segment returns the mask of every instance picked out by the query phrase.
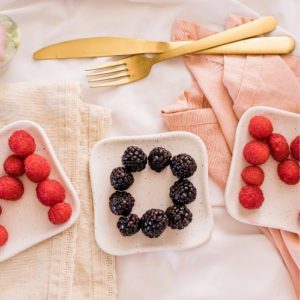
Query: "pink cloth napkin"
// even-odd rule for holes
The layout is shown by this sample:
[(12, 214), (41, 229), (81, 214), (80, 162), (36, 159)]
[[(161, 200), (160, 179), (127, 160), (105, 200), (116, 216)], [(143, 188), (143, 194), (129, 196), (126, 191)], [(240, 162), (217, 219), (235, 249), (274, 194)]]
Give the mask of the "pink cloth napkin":
[[(169, 130), (183, 130), (192, 132), (200, 136), (204, 141), (208, 150), (209, 166), (209, 174), (221, 187), (225, 189), (230, 164), (235, 132), (238, 120), (249, 107), (257, 105), (266, 105), (298, 113), (300, 112), (300, 58), (291, 56), (265, 55), (242, 56), (200, 55), (202, 56), (190, 55), (185, 57), (185, 62), (193, 78), (193, 82), (191, 88), (183, 93), (173, 105), (161, 111)], [(279, 252), (290, 274), (298, 296), (299, 296), (300, 247), (299, 236), (296, 234), (269, 228), (261, 228)], [(189, 21), (179, 20), (174, 23), (172, 34), (173, 40), (195, 40), (214, 33), (201, 25)], [(227, 19), (226, 28), (234, 26), (250, 21), (250, 18), (231, 15)]]
[(4, 28), (0, 25), (0, 61), (2, 61), (4, 57), (5, 41), (5, 32)]

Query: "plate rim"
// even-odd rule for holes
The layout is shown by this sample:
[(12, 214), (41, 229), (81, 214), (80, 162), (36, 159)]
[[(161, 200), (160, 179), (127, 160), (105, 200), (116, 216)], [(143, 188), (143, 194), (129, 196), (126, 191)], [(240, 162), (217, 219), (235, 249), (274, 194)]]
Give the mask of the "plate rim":
[[(205, 144), (202, 139), (198, 136), (192, 133), (183, 131), (173, 131), (171, 132), (155, 133), (151, 134), (139, 135), (131, 135), (111, 137), (105, 138), (96, 142), (91, 151), (89, 163), (89, 173), (91, 180), (91, 186), (93, 199), (94, 211), (94, 229), (95, 239), (97, 244), (100, 249), (107, 253), (111, 255), (120, 256), (125, 256), (135, 254), (145, 253), (149, 253), (161, 251), (182, 251), (195, 248), (205, 244), (211, 237), (213, 232), (214, 226), (214, 219), (213, 215), (211, 202), (209, 198), (208, 171), (208, 161), (207, 150)], [(178, 249), (174, 249), (174, 247), (156, 246), (153, 248), (131, 248), (131, 251), (113, 251), (99, 240), (99, 238), (96, 232), (96, 214), (95, 212), (96, 200), (94, 196), (95, 193), (93, 171), (94, 170), (93, 163), (93, 158), (96, 152), (98, 147), (108, 142), (114, 142), (136, 140), (149, 140), (161, 138), (167, 138), (175, 135), (189, 137), (195, 139), (199, 144), (203, 151), (204, 156), (203, 161), (203, 167), (205, 176), (204, 180), (204, 184), (206, 187), (204, 192), (205, 194), (208, 215), (209, 229), (205, 238), (199, 241), (194, 245), (189, 246)]]
[(23, 119), (21, 120), (13, 121), (0, 128), (0, 134), (8, 130), (15, 128), (18, 130), (17, 128), (22, 128), (21, 125), (24, 124), (28, 125), (37, 129), (42, 138), (42, 139), (46, 146), (46, 150), (51, 158), (54, 162), (56, 168), (59, 174), (63, 179), (63, 181), (67, 184), (67, 188), (72, 196), (77, 205), (77, 209), (75, 212), (73, 209), (72, 217), (66, 227), (61, 230), (59, 226), (52, 231), (45, 234), (43, 238), (38, 240), (34, 240), (29, 246), (22, 247), (16, 251), (13, 251), (11, 254), (2, 256), (0, 255), (0, 263), (5, 261), (26, 250), (59, 234), (63, 232), (75, 224), (79, 217), (81, 209), (81, 205), (80, 200), (78, 194), (73, 185), (71, 181), (65, 172), (61, 164), (49, 139), (45, 130), (39, 124), (35, 122), (30, 120)]
[[(245, 111), (240, 119), (236, 130), (233, 149), (232, 154), (232, 158), (234, 157), (238, 149), (238, 143), (236, 143), (236, 137), (240, 135), (242, 129), (240, 124), (242, 124), (247, 117), (253, 113), (258, 112), (265, 111), (278, 114), (284, 115), (290, 117), (299, 118), (300, 122), (300, 114), (288, 111), (283, 110), (278, 108), (274, 108), (269, 106), (265, 106), (255, 106), (251, 107)], [(234, 176), (233, 171), (236, 166), (236, 160), (231, 159), (231, 162), (225, 190), (224, 199), (225, 197), (225, 206), (227, 211), (230, 216), (239, 222), (253, 226), (257, 226), (266, 227), (266, 225), (254, 224), (250, 221), (238, 218), (230, 209), (229, 203), (230, 201), (230, 191), (232, 183), (232, 177)], [(270, 228), (282, 230), (287, 230), (279, 226), (277, 227), (270, 227)], [(299, 234), (299, 231), (289, 231)]]

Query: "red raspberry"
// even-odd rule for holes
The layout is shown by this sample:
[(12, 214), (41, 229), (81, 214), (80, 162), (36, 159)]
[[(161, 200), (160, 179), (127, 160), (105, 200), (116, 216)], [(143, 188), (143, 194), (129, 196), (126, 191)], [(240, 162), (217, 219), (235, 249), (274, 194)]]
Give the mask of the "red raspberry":
[(248, 129), (251, 136), (257, 139), (265, 139), (269, 137), (273, 131), (273, 127), (271, 121), (267, 118), (263, 116), (255, 116), (251, 118)]
[(13, 133), (10, 137), (8, 141), (9, 146), (12, 152), (22, 157), (26, 157), (34, 152), (36, 148), (36, 145), (33, 137), (27, 132), (23, 130), (18, 130)]
[(260, 167), (256, 166), (248, 166), (243, 170), (241, 175), (243, 180), (246, 184), (251, 185), (259, 186), (263, 183), (264, 179), (264, 173), (262, 169)]
[(3, 166), (6, 173), (11, 176), (16, 177), (18, 177), (24, 174), (24, 160), (22, 157), (15, 155), (10, 155), (5, 161)]
[(258, 165), (263, 163), (266, 162), (269, 157), (270, 151), (268, 145), (260, 141), (251, 141), (245, 145), (243, 152), (244, 157), (248, 163), (255, 165)]
[(52, 206), (56, 204), (57, 203), (64, 201), (65, 197), (65, 190), (63, 186), (57, 181), (56, 180), (46, 179), (38, 184), (36, 189), (37, 195), (38, 198), (41, 203), (46, 206)]
[(1, 225), (0, 226), (0, 247), (4, 245), (7, 242), (8, 238), (8, 233), (5, 227)]
[(290, 148), (291, 154), (293, 157), (294, 158), (299, 161), (300, 159), (300, 136), (297, 136), (291, 143)]
[(248, 185), (250, 186), (245, 186), (240, 190), (239, 197), (239, 201), (241, 205), (245, 208), (250, 209), (255, 209), (260, 208), (264, 200), (263, 192), (262, 191), (259, 187), (255, 186), (252, 186)]
[(24, 192), (24, 188), (23, 184), (19, 179), (9, 176), (3, 176), (1, 177), (0, 178), (0, 199), (9, 200), (17, 200), (21, 198)]
[(32, 154), (25, 159), (25, 171), (28, 178), (32, 181), (36, 183), (46, 180), (50, 173), (50, 166), (48, 162), (45, 158), (41, 156), (36, 154)]
[(272, 133), (268, 140), (268, 144), (272, 155), (275, 160), (280, 161), (285, 160), (289, 155), (289, 146), (287, 142), (287, 141), (283, 135), (276, 133)]
[(281, 180), (290, 185), (293, 185), (298, 183), (299, 182), (300, 172), (300, 168), (298, 163), (296, 160), (288, 159), (279, 164), (277, 170), (279, 176)]
[(49, 211), (48, 212), (48, 217), (51, 223), (55, 224), (56, 225), (61, 224), (67, 222), (70, 218), (72, 214), (72, 209), (70, 204), (62, 202), (63, 203), (58, 203), (51, 207)]

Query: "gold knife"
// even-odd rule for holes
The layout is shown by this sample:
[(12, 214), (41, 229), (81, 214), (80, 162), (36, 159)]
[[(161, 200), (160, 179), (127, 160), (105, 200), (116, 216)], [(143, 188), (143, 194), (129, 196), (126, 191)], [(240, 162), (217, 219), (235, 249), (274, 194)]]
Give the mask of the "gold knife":
[[(129, 55), (145, 53), (160, 53), (191, 42), (187, 41), (183, 42), (161, 42), (119, 37), (96, 37), (94, 38), (85, 38), (66, 41), (45, 47), (37, 51), (33, 54), (33, 58), (37, 60), (50, 59), (79, 58), (105, 57), (119, 55)], [(200, 51), (194, 54), (286, 54), (292, 52), (295, 46), (295, 42), (291, 37), (285, 36), (278, 37), (263, 37), (251, 38)]]

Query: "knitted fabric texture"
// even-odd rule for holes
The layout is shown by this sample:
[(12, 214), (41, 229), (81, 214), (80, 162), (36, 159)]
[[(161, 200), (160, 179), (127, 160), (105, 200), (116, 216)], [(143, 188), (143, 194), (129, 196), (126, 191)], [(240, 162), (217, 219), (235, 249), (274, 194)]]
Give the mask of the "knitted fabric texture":
[(110, 112), (101, 107), (89, 105), (82, 102), (79, 84), (75, 83), (55, 84), (42, 84), (19, 83), (0, 86), (0, 123), (1, 127), (13, 121), (24, 119), (35, 121), (43, 127), (49, 138), (63, 167), (78, 193), (81, 203), (81, 211), (79, 219), (75, 225), (58, 235), (38, 244), (27, 250), (2, 263), (0, 267), (0, 300), (15, 299), (29, 299), (33, 300), (50, 299), (73, 300), (92, 299), (107, 300), (116, 298), (116, 279), (114, 258), (100, 250), (96, 244), (94, 236), (92, 199), (89, 178), (88, 165), (89, 153), (95, 142), (102, 138), (111, 124)]

